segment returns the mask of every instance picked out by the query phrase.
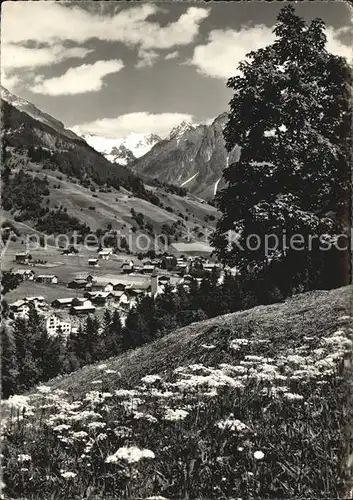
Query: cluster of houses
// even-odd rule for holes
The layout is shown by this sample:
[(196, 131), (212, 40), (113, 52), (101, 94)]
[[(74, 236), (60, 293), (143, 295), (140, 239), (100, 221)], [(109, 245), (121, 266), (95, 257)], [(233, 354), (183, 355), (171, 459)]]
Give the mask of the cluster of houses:
[[(127, 261), (122, 263), (119, 274), (111, 276), (95, 277), (90, 274), (77, 277), (67, 284), (68, 289), (75, 290), (75, 294), (80, 293), (80, 297), (71, 296), (55, 299), (50, 304), (41, 296), (24, 298), (16, 301), (9, 305), (13, 317), (27, 317), (33, 306), (45, 319), (46, 327), (49, 334), (54, 336), (59, 330), (65, 335), (69, 335), (88, 314), (97, 312), (103, 308), (115, 309), (119, 311), (123, 324), (130, 309), (135, 306), (138, 298), (144, 295), (155, 296), (162, 293), (166, 284), (172, 284), (175, 291), (179, 283), (188, 289), (194, 277), (193, 269), (211, 272), (220, 266), (201, 257), (179, 257), (164, 255), (157, 258), (141, 262)], [(27, 268), (19, 269), (12, 271), (22, 279), (50, 285), (59, 284), (58, 276), (50, 274), (36, 274), (32, 267), (28, 266)], [(108, 260), (113, 253), (113, 249), (102, 249), (98, 254), (97, 258), (88, 258), (88, 266), (98, 267), (101, 260)], [(16, 254), (15, 263), (30, 264), (32, 258), (27, 252)], [(129, 285), (121, 275), (130, 275), (129, 281), (135, 274), (136, 278)], [(198, 277), (196, 280), (199, 284), (203, 279)], [(157, 273), (157, 268), (162, 270)]]
[[(71, 297), (57, 298), (48, 304), (44, 297), (40, 296), (34, 297), (27, 297), (17, 300), (9, 305), (13, 317), (27, 317), (32, 307), (41, 315), (45, 317), (47, 331), (50, 335), (54, 335), (60, 329), (64, 335), (69, 335), (73, 328), (73, 323), (76, 323), (75, 318), (86, 316), (91, 313), (95, 313), (97, 309), (104, 308), (116, 309), (119, 311), (123, 325), (130, 309), (135, 306), (138, 298), (142, 295), (146, 295), (155, 296), (163, 292), (164, 287), (170, 280), (170, 276), (158, 276), (157, 272), (153, 272), (151, 276), (150, 282), (142, 282), (139, 284), (126, 285), (115, 279), (108, 281), (99, 278), (95, 279), (90, 275), (85, 278), (78, 278), (68, 284), (72, 288), (77, 288), (83, 291), (83, 297)], [(60, 314), (64, 312), (64, 317)]]
[(63, 335), (68, 336), (73, 329), (72, 322), (66, 320), (53, 313), (53, 312), (43, 296), (36, 296), (34, 297), (27, 297), (18, 300), (9, 305), (14, 318), (20, 317), (24, 318), (28, 317), (30, 310), (34, 307), (38, 314), (44, 317), (47, 331), (49, 335), (57, 335), (59, 328), (63, 334)]
[(13, 271), (14, 274), (21, 277), (21, 278), (24, 282), (24, 280), (35, 281), (39, 283), (52, 284), (58, 284), (58, 280), (59, 281), (57, 276), (52, 274), (42, 274), (36, 275), (35, 271), (34, 270), (29, 268), (30, 269), (20, 269)]

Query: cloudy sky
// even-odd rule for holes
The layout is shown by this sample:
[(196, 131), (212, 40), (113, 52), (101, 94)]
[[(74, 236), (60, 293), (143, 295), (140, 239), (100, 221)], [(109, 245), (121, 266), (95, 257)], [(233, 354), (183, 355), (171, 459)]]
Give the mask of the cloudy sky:
[[(230, 94), (225, 85), (227, 78), (234, 75), (238, 64), (249, 51), (271, 43), (273, 39), (272, 30), (279, 10), (286, 2), (230, 2), (226, 3), (160, 2), (156, 3), (92, 2), (9, 1), (2, 4), (1, 57), (2, 85), (64, 122), (66, 126), (85, 133), (93, 133), (109, 137), (121, 137), (131, 132), (152, 132), (164, 135), (174, 126), (184, 119), (198, 123), (208, 120), (227, 110)], [(308, 21), (320, 16), (326, 23), (330, 51), (351, 58), (352, 34), (352, 11), (346, 2), (298, 2), (296, 12)]]

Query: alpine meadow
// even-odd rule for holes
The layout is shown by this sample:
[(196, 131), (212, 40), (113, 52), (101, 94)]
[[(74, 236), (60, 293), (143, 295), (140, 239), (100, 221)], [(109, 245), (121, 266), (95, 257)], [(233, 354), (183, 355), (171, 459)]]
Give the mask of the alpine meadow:
[(353, 349), (351, 254), (352, 67), (353, 15), (345, 2), (156, 2), (92, 1), (24, 2), (3, 1), (1, 40), (1, 265), (1, 498), (5, 500), (168, 500), (353, 499)]

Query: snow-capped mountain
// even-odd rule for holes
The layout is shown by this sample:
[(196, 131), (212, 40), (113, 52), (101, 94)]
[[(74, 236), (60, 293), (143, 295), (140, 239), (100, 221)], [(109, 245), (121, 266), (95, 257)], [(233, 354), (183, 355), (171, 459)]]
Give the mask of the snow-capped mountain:
[(227, 120), (227, 113), (223, 113), (207, 125), (194, 125), (185, 121), (173, 128), (167, 139), (160, 141), (146, 154), (135, 161), (131, 167), (137, 173), (144, 176), (162, 179), (171, 184), (183, 186), (193, 193), (206, 199), (212, 199), (217, 191), (223, 187), (223, 170), (227, 165), (238, 161), (240, 153), (236, 147), (228, 156), (223, 135), (223, 129)]
[(109, 161), (123, 165), (127, 165), (144, 155), (156, 144), (162, 140), (157, 134), (145, 134), (131, 133), (123, 138), (107, 138), (95, 135), (84, 135), (82, 136), (88, 144), (96, 150), (102, 153)]
[(190, 123), (191, 122), (183, 121), (178, 125), (173, 128), (172, 129), (168, 137), (169, 141), (171, 139), (178, 139), (182, 137), (185, 133), (195, 130), (195, 126)]
[(0, 86), (1, 90), (1, 98), (21, 112), (24, 112), (28, 115), (42, 123), (49, 126), (61, 134), (71, 139), (80, 139), (75, 133), (70, 130), (66, 129), (63, 123), (46, 113), (39, 109), (33, 104), (13, 94), (6, 89), (2, 86)]

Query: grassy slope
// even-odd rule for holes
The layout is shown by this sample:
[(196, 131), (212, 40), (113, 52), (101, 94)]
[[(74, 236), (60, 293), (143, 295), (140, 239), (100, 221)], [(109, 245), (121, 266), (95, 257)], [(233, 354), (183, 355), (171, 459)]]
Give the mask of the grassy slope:
[[(350, 313), (351, 287), (308, 293), (276, 305), (255, 308), (191, 325), (151, 344), (98, 365), (85, 368), (69, 376), (53, 380), (43, 390), (33, 391), (27, 401), (34, 413), (21, 421), (13, 412), (4, 437), (4, 478), (9, 498), (65, 500), (70, 499), (163, 498), (167, 499), (286, 498), (350, 498), (350, 471), (346, 468), (351, 430), (348, 425), (352, 418), (351, 391), (348, 382), (352, 372)], [(148, 451), (150, 457), (129, 464), (114, 453), (125, 453), (131, 446)], [(24, 469), (17, 459), (22, 452), (32, 457)], [(140, 379), (151, 374), (161, 375), (154, 381)], [(63, 478), (61, 471), (76, 475), (74, 480)]]
[[(163, 224), (171, 224), (182, 219), (178, 215), (179, 211), (190, 220), (184, 224), (188, 227), (204, 226), (210, 229), (215, 226), (215, 222), (205, 222), (204, 217), (209, 214), (217, 217), (218, 210), (192, 195), (184, 197), (168, 193), (159, 188), (151, 188), (160, 199), (165, 206), (173, 209), (173, 213), (134, 196), (124, 189), (118, 192), (113, 189), (111, 193), (98, 192), (94, 193), (80, 185), (68, 181), (65, 175), (48, 170), (42, 170), (31, 163), (30, 168), (40, 177), (46, 175), (50, 184), (49, 208), (53, 209), (57, 206), (62, 205), (67, 208), (69, 214), (76, 217), (81, 221), (89, 225), (93, 231), (99, 228), (105, 228), (110, 222), (114, 229), (121, 229), (125, 223), (128, 228), (136, 224), (131, 217), (131, 209), (144, 214), (145, 220), (153, 225), (155, 232), (158, 232)], [(53, 188), (53, 184), (60, 185), (60, 189)], [(89, 210), (89, 206), (95, 206), (95, 211)]]
[[(150, 344), (107, 361), (108, 368), (119, 370), (121, 377), (117, 380), (115, 376), (106, 375), (105, 385), (108, 390), (123, 382), (133, 385), (145, 374), (169, 374), (178, 366), (190, 363), (226, 363), (233, 359), (233, 355), (227, 352), (226, 346), (230, 338), (239, 338), (270, 339), (270, 345), (260, 354), (272, 356), (276, 354), (286, 354), (305, 344), (304, 337), (310, 337), (315, 341), (327, 335), (342, 323), (339, 318), (351, 311), (351, 288), (347, 287), (330, 291), (316, 291), (298, 295), (282, 303), (268, 306), (260, 306), (244, 311), (229, 314), (189, 325), (174, 332)], [(52, 381), (53, 387), (66, 389), (79, 397), (90, 388), (90, 384), (97, 376), (97, 366), (88, 366), (71, 375)], [(205, 350), (201, 345), (216, 345), (214, 350)]]

